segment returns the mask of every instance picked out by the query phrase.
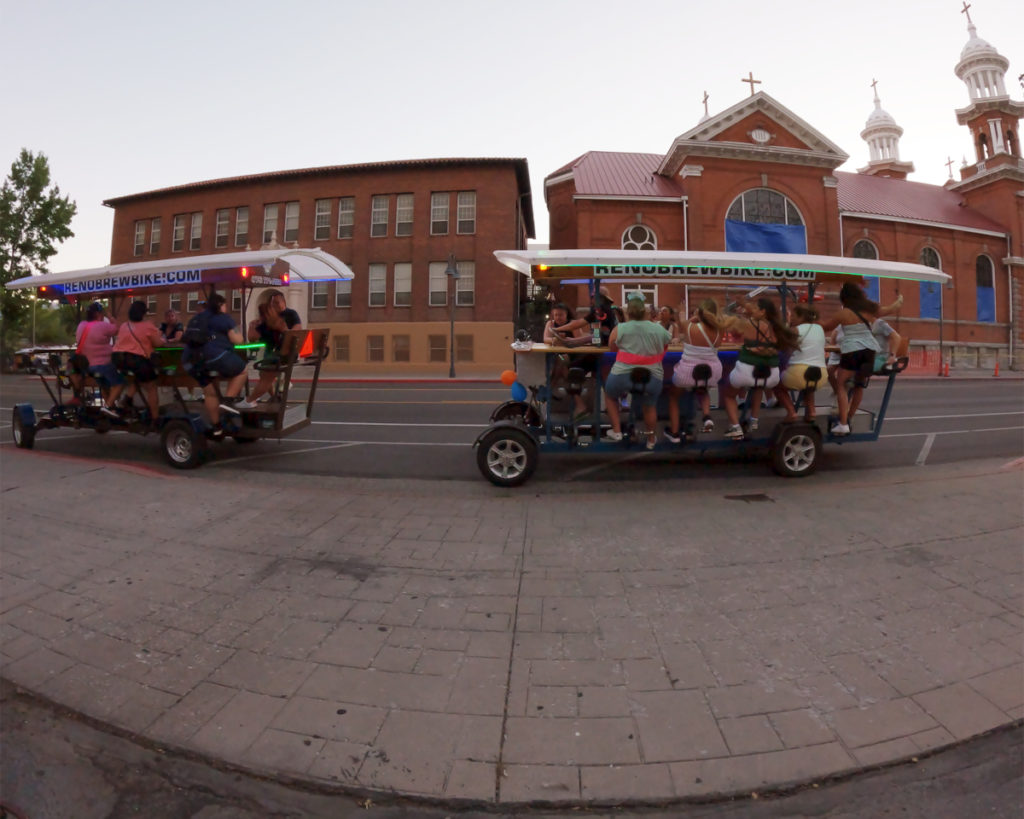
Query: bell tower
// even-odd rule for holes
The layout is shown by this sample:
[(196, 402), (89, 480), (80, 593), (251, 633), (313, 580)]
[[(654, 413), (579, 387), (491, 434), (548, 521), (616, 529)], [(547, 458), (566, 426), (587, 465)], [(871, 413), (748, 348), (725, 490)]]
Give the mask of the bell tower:
[(955, 68), (955, 74), (966, 84), (970, 105), (956, 111), (958, 123), (969, 128), (975, 155), (975, 165), (965, 167), (961, 173), (962, 178), (987, 170), (1002, 157), (1019, 159), (1021, 155), (1019, 124), (1024, 112), (1024, 104), (1010, 99), (1005, 86), (1005, 77), (1010, 61), (979, 36), (970, 15), (970, 5), (965, 1), (962, 11), (967, 17), (969, 38), (960, 55), (960, 59)]
[(914, 169), (913, 163), (900, 160), (899, 149), (899, 140), (903, 133), (902, 129), (888, 112), (882, 109), (877, 90), (877, 80), (873, 80), (871, 84), (874, 91), (874, 109), (868, 118), (860, 136), (868, 143), (870, 159), (868, 166), (857, 170), (863, 174), (905, 179)]

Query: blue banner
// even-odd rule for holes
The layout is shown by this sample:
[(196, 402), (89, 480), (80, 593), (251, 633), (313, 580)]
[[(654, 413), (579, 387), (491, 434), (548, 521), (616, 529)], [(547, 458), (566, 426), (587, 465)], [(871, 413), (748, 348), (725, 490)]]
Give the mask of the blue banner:
[(795, 225), (767, 224), (726, 220), (726, 252), (737, 252), (806, 253), (806, 232), (804, 226)]
[(976, 298), (977, 306), (977, 321), (982, 322), (995, 322), (995, 293), (993, 287), (986, 287), (978, 286)]
[(921, 318), (939, 319), (941, 315), (941, 285), (934, 282), (919, 282), (919, 291), (920, 305), (919, 314)]

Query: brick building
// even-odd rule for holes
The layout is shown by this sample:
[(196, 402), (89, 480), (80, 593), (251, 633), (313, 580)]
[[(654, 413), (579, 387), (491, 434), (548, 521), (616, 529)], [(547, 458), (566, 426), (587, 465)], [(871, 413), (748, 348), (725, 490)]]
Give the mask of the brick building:
[[(523, 282), (494, 259), (494, 249), (523, 248), (535, 232), (526, 159), (454, 158), (399, 161), (303, 169), (205, 181), (109, 199), (104, 203), (115, 210), (110, 263), (234, 251), (278, 244), (320, 248), (343, 260), (357, 274), (354, 281), (288, 289), (288, 301), (307, 325), (331, 328), (332, 357), (327, 372), (372, 373), (383, 370), (447, 374), (453, 296), (456, 374), (492, 373), (509, 365), (513, 323)], [(160, 313), (169, 305), (188, 315), (197, 309), (198, 292), (151, 297), (151, 310)], [(460, 276), (455, 280), (445, 273), (452, 253)], [(238, 319), (240, 300), (235, 293), (234, 308)]]
[[(937, 364), (940, 340), (944, 357), (955, 366), (991, 366), (996, 355), (1021, 367), (1024, 353), (1021, 294), (1024, 289), (1024, 160), (1020, 157), (1019, 126), (1024, 104), (1010, 98), (1003, 81), (1010, 62), (979, 36), (968, 16), (968, 40), (954, 69), (967, 87), (969, 104), (954, 114), (970, 132), (976, 155), (960, 169), (960, 179), (940, 186), (908, 181), (914, 164), (899, 157), (899, 139), (903, 131), (881, 105), (876, 89), (874, 107), (862, 132), (871, 159), (855, 173), (837, 171), (850, 157), (810, 124), (764, 92), (753, 94), (722, 112), (705, 116), (697, 125), (676, 138), (665, 154), (587, 152), (550, 174), (545, 181), (552, 248), (607, 248), (784, 251), (924, 263), (952, 275), (950, 286), (869, 281), (873, 296), (886, 303), (902, 291), (905, 305), (896, 322), (900, 333), (915, 340), (919, 354), (930, 348)], [(702, 295), (677, 284), (661, 284), (644, 294), (652, 302), (674, 306)], [(581, 288), (560, 293), (568, 302), (578, 304), (587, 298)]]

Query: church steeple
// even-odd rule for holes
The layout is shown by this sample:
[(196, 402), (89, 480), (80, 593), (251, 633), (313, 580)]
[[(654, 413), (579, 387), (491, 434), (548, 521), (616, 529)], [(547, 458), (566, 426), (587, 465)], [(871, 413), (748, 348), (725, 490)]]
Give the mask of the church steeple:
[(900, 161), (899, 152), (899, 140), (904, 130), (899, 126), (891, 115), (882, 108), (877, 89), (877, 80), (873, 80), (871, 84), (874, 91), (874, 109), (867, 119), (866, 124), (860, 135), (868, 144), (870, 157), (869, 164), (865, 168), (859, 169), (859, 173), (905, 179), (914, 169), (913, 163)]
[(964, 0), (962, 11), (967, 17), (969, 39), (961, 51), (960, 59), (955, 68), (955, 73), (966, 85), (970, 102), (967, 108), (956, 110), (958, 122), (969, 127), (976, 156), (976, 165), (964, 169), (960, 174), (965, 178), (986, 169), (986, 164), (1002, 155), (1020, 157), (1019, 122), (1024, 113), (1024, 105), (1011, 99), (1006, 90), (1005, 77), (1010, 61), (998, 52), (992, 45), (978, 36), (977, 29), (970, 16), (970, 5)]

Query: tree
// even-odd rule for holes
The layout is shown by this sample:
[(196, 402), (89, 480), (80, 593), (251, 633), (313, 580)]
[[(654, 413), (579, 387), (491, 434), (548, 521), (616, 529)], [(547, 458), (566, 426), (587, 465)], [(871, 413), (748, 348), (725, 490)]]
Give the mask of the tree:
[(52, 185), (48, 161), (44, 154), (34, 154), (26, 149), (22, 149), (0, 191), (0, 360), (7, 361), (11, 347), (30, 313), (31, 296), (25, 291), (8, 291), (4, 286), (8, 282), (31, 274), (47, 272), (47, 262), (56, 252), (56, 245), (74, 235), (70, 223), (77, 210), (76, 204), (67, 197), (61, 197), (58, 186)]

